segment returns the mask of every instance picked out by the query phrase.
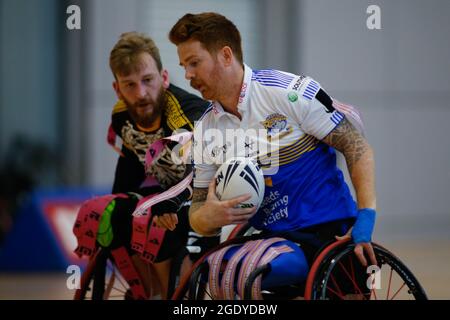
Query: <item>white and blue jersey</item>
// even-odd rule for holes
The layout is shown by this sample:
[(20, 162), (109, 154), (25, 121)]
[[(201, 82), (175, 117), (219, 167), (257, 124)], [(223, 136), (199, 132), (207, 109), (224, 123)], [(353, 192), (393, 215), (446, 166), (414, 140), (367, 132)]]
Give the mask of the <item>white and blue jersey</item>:
[(244, 78), (238, 106), (241, 119), (225, 111), (217, 101), (212, 106), (196, 124), (194, 131), (194, 159), (195, 167), (194, 188), (207, 188), (221, 163), (233, 157), (252, 157), (257, 159), (264, 171), (266, 183), (264, 200), (258, 212), (249, 222), (258, 229), (277, 231), (288, 231), (307, 227), (318, 224), (357, 216), (357, 208), (342, 173), (337, 167), (335, 150), (321, 141), (344, 119), (343, 115), (332, 107), (331, 100), (321, 88), (320, 84), (311, 78), (274, 70), (252, 70), (245, 64)]

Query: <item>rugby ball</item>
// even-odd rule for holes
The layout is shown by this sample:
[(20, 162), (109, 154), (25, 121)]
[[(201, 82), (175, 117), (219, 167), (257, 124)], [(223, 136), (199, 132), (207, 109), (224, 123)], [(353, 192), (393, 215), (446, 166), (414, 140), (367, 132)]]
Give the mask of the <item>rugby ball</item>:
[(257, 210), (264, 199), (265, 183), (262, 169), (257, 165), (256, 161), (250, 158), (231, 158), (220, 166), (215, 175), (216, 187), (216, 195), (219, 200), (227, 200), (246, 194), (251, 194), (251, 198), (238, 206), (242, 208), (257, 207)]

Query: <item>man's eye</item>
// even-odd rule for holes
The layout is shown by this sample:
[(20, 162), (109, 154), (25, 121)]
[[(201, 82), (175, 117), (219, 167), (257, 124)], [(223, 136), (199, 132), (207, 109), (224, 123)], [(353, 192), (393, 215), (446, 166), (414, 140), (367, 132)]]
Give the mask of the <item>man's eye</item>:
[(198, 65), (198, 61), (192, 61), (190, 64), (191, 67), (196, 67)]
[(150, 78), (145, 78), (144, 81), (144, 83), (149, 83), (153, 80)]

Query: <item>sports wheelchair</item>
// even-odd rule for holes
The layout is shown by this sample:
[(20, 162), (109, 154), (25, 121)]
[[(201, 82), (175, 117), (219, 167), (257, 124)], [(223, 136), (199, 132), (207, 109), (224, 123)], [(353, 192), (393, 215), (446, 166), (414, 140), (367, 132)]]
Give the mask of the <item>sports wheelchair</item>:
[[(410, 270), (390, 251), (378, 244), (372, 243), (378, 264), (367, 269), (362, 267), (353, 252), (355, 245), (349, 239), (325, 243), (317, 252), (310, 267), (306, 281), (283, 287), (277, 287), (261, 290), (259, 297), (269, 300), (299, 299), (312, 300), (391, 300), (395, 299), (406, 300), (427, 300), (427, 295), (419, 282)], [(182, 279), (173, 296), (172, 300), (209, 300), (214, 298), (208, 281), (210, 268), (207, 259), (213, 252), (234, 244), (241, 244), (251, 239), (257, 239), (258, 235), (254, 233), (254, 229), (246, 225), (239, 225), (231, 233), (227, 240), (214, 249), (208, 252), (195, 263), (186, 277)], [(252, 291), (254, 283), (258, 277), (264, 277), (271, 269), (270, 263), (261, 265), (253, 270), (245, 281), (245, 286), (242, 298), (235, 293), (235, 298), (247, 300), (255, 298)], [(227, 263), (222, 261), (223, 266)]]

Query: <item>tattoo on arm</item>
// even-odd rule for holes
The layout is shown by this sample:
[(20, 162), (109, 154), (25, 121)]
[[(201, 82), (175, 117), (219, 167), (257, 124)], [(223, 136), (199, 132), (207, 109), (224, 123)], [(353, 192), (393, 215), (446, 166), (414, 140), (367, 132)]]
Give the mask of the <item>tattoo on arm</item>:
[(194, 188), (192, 199), (192, 202), (202, 202), (206, 200), (208, 192), (208, 189), (206, 188)]
[(221, 228), (211, 228), (211, 226), (208, 226), (208, 223), (202, 222), (199, 215), (197, 210), (203, 206), (207, 198), (208, 190), (207, 188), (194, 188), (192, 204), (189, 210), (189, 221), (191, 226), (194, 231), (205, 236), (217, 236), (220, 232)]
[(192, 203), (189, 212), (194, 212), (202, 206), (206, 200), (208, 192), (208, 190), (206, 187), (205, 189), (201, 188), (194, 188), (192, 199)]
[(368, 144), (366, 140), (355, 128), (348, 120), (344, 118), (342, 122), (322, 140), (324, 142), (344, 154), (348, 167), (350, 174), (352, 171), (353, 165), (357, 162), (368, 149)]

